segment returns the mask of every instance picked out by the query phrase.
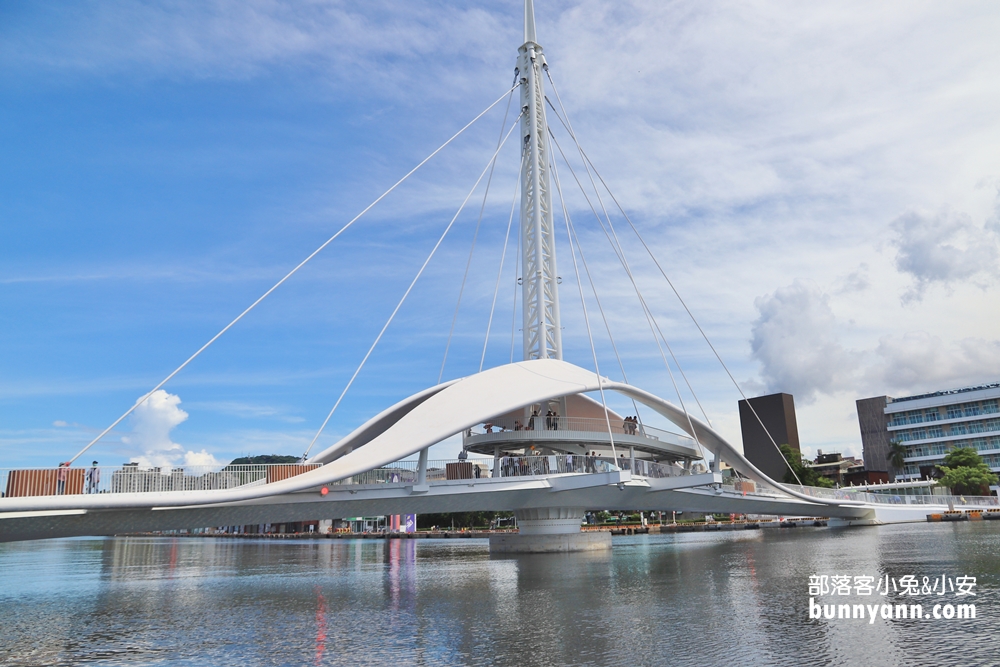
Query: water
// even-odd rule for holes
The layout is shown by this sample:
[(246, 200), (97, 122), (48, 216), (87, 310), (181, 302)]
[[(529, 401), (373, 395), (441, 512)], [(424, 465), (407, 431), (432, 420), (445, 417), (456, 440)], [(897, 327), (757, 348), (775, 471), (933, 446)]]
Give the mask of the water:
[[(0, 545), (0, 665), (384, 665), (962, 665), (1000, 665), (1000, 521), (953, 524), (918, 524), (835, 530), (807, 528), (615, 538), (612, 553), (491, 558), (484, 540), (391, 540), (248, 541), (211, 538), (133, 538), (64, 540)], [(808, 576), (815, 574), (953, 576), (977, 576), (976, 620), (809, 620)], [(962, 601), (949, 596), (918, 598), (928, 609), (936, 601)], [(882, 602), (879, 596), (850, 602)]]

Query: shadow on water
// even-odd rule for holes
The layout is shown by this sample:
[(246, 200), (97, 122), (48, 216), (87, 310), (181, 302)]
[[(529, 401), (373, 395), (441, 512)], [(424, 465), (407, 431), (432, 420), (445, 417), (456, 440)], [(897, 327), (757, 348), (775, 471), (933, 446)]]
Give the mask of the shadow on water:
[[(335, 664), (502, 665), (887, 665), (996, 664), (1000, 526), (981, 524), (920, 524), (844, 530), (803, 529), (620, 537), (611, 552), (490, 557), (486, 540), (321, 540), (288, 542), (199, 538), (130, 538), (54, 541), (0, 545), (0, 664), (37, 665), (92, 663), (114, 665), (331, 665)], [(810, 575), (977, 576), (977, 619), (946, 622), (808, 618)], [(847, 602), (884, 602), (873, 597)]]

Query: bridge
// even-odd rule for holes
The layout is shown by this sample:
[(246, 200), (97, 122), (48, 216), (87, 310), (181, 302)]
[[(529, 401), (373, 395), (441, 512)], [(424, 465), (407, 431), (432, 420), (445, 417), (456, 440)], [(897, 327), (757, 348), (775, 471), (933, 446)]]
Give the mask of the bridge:
[[(948, 510), (957, 500), (937, 496), (900, 500), (875, 494), (784, 485), (762, 473), (704, 419), (697, 419), (678, 392), (678, 405), (629, 383), (612, 337), (623, 380), (602, 376), (584, 293), (585, 276), (610, 338), (611, 331), (564, 199), (555, 157), (560, 155), (577, 186), (588, 178), (598, 195), (588, 199), (636, 294), (668, 376), (677, 389), (675, 370), (695, 395), (631, 270), (627, 255), (596, 185), (605, 183), (577, 140), (562, 103), (545, 95), (544, 80), (556, 89), (541, 46), (536, 41), (532, 0), (525, 0), (524, 42), (519, 48), (514, 86), (477, 117), (520, 90), (520, 111), (473, 188), (477, 186), (514, 130), (520, 128), (520, 268), (523, 361), (490, 368), (432, 386), (387, 408), (326, 449), (293, 465), (141, 470), (136, 466), (3, 471), (0, 477), (0, 541), (124, 533), (365, 515), (514, 510), (521, 533), (490, 545), (500, 551), (536, 551), (608, 548), (608, 536), (580, 533), (580, 522), (587, 509), (672, 510), (791, 516), (827, 516), (833, 526), (925, 520), (926, 514)], [(593, 372), (563, 359), (554, 195), (558, 195), (592, 358)], [(147, 394), (70, 461), (77, 459), (359, 218), (365, 209)], [(316, 441), (445, 236), (441, 237), (315, 436)], [(550, 109), (581, 158), (585, 178), (573, 170), (545, 117)], [(429, 447), (460, 437), (463, 457), (452, 461), (428, 461)], [(696, 326), (696, 320), (614, 195), (606, 190)], [(609, 395), (631, 403), (637, 417), (624, 418), (608, 406)], [(677, 430), (659, 429), (646, 424), (639, 407)]]

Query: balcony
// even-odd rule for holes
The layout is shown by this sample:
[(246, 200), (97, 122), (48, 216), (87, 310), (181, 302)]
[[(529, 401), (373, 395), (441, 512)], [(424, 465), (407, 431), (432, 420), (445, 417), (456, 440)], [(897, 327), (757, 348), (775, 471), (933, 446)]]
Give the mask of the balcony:
[(612, 438), (618, 451), (631, 448), (656, 460), (695, 460), (703, 458), (694, 440), (688, 436), (631, 422), (612, 421), (610, 425), (603, 419), (568, 417), (553, 417), (537, 416), (523, 424), (518, 420), (499, 420), (480, 424), (463, 433), (463, 449), (482, 454), (493, 455), (496, 447), (501, 452), (529, 452), (532, 447), (570, 454), (574, 454), (594, 448), (605, 450), (610, 447)]

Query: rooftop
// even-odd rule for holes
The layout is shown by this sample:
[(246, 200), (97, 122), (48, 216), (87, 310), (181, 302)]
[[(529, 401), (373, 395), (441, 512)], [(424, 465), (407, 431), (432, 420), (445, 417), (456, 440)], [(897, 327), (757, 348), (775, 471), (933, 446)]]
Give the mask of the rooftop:
[(894, 403), (899, 402), (952, 395), (975, 391), (1000, 388), (1000, 382), (939, 391), (935, 392), (899, 398), (890, 398), (890, 402)]

